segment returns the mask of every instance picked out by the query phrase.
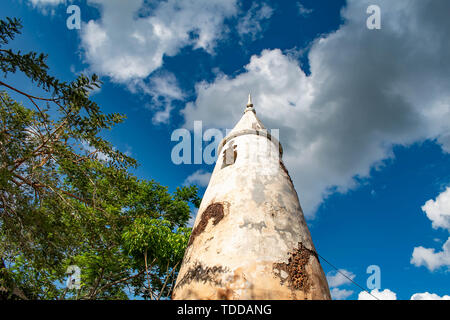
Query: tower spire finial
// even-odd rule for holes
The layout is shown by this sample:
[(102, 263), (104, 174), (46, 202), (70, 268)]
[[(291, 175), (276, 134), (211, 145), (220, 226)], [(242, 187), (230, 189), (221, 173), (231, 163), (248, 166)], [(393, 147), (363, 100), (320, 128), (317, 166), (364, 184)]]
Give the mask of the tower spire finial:
[(248, 102), (244, 113), (248, 111), (252, 111), (255, 112), (255, 109), (254, 109), (251, 97), (251, 94), (249, 94), (248, 98)]
[(249, 92), (248, 99), (247, 107), (252, 107), (253, 105), (251, 97), (251, 95)]

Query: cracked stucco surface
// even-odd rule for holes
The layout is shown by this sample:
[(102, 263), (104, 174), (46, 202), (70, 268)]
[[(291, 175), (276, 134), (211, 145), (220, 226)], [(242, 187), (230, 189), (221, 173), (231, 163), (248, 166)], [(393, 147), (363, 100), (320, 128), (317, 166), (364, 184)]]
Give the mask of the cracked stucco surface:
[[(217, 162), (194, 224), (194, 230), (201, 221), (203, 212), (212, 204), (221, 204), (223, 208), (223, 217), (215, 225), (212, 218), (190, 244), (187, 249), (178, 277), (173, 295), (173, 299), (330, 299), (330, 293), (324, 273), (316, 256), (311, 255), (302, 266), (302, 277), (307, 278), (308, 288), (293, 287), (285, 278), (289, 276), (285, 270), (277, 270), (274, 266), (287, 265), (299, 244), (315, 252), (313, 243), (300, 206), (297, 194), (288, 174), (280, 164), (280, 147), (262, 135), (252, 134), (236, 135), (222, 147), (222, 153), (228, 148), (230, 143), (236, 146), (237, 154), (236, 163), (222, 168), (223, 155), (219, 154)], [(244, 123), (238, 128), (255, 127), (254, 123), (263, 128), (261, 123), (251, 119), (257, 119), (253, 112), (246, 112)], [(201, 270), (202, 274), (196, 276), (196, 270)]]

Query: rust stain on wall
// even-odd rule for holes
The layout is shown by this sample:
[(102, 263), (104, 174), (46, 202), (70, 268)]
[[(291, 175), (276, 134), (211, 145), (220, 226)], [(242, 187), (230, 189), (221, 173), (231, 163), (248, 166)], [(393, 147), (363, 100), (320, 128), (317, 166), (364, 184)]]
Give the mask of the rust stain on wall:
[(197, 226), (193, 230), (189, 239), (188, 246), (192, 244), (197, 236), (201, 234), (206, 228), (210, 219), (213, 219), (213, 225), (217, 225), (221, 221), (224, 216), (224, 209), (222, 203), (213, 203), (206, 208), (202, 214), (201, 219)]
[(282, 285), (287, 282), (289, 287), (294, 290), (301, 290), (305, 292), (305, 293), (309, 291), (311, 284), (310, 279), (306, 270), (306, 266), (308, 263), (311, 256), (317, 257), (317, 255), (314, 251), (307, 248), (299, 241), (297, 249), (290, 253), (288, 263), (274, 263), (273, 268), (275, 275), (279, 277)]
[(234, 291), (229, 288), (225, 288), (225, 289), (220, 288), (218, 289), (217, 290), (217, 299), (222, 300), (232, 300), (233, 298)]

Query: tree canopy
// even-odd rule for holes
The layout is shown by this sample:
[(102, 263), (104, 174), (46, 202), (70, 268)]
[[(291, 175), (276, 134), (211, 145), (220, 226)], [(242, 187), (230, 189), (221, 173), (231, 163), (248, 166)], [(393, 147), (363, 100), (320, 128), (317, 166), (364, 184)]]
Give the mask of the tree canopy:
[[(190, 229), (186, 227), (192, 206), (200, 206), (196, 186), (177, 188), (173, 194), (156, 182), (140, 179), (130, 172), (138, 165), (135, 160), (118, 150), (100, 134), (125, 120), (125, 116), (120, 114), (104, 114), (90, 96), (92, 90), (101, 85), (98, 77), (81, 75), (72, 82), (63, 82), (50, 75), (45, 54), (24, 53), (6, 48), (12, 39), (21, 32), (21, 22), (15, 19), (0, 20), (0, 254), (0, 298), (11, 299), (126, 299), (137, 296), (149, 299), (169, 298), (190, 234)], [(7, 82), (9, 74), (19, 72), (43, 92), (43, 96), (33, 96)], [(81, 285), (78, 289), (65, 285), (68, 267), (74, 265), (80, 267)], [(12, 96), (22, 96), (26, 103), (18, 103)]]

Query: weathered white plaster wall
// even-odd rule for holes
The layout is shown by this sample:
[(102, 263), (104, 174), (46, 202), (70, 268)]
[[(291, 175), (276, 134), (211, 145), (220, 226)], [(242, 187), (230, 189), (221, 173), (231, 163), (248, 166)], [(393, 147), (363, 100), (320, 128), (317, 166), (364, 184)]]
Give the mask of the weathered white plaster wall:
[[(297, 194), (280, 157), (280, 147), (277, 141), (271, 141), (264, 135), (265, 129), (252, 111), (247, 111), (233, 131), (224, 140), (225, 144), (220, 150), (217, 162), (197, 215), (192, 234), (178, 277), (173, 295), (173, 299), (330, 299), (330, 293), (325, 276), (315, 253), (315, 249), (300, 206)], [(223, 167), (224, 153), (228, 148), (236, 151), (236, 162)]]

